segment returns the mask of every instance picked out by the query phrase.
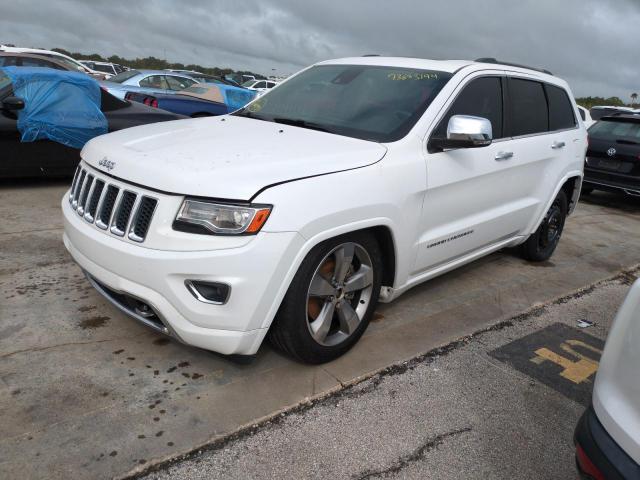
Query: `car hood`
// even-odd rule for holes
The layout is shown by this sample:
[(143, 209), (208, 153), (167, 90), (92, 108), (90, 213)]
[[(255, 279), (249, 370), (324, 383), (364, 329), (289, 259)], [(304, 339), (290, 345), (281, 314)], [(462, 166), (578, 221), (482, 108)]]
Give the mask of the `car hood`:
[(123, 180), (166, 192), (223, 199), (249, 200), (259, 191), (267, 186), (303, 178), (363, 167), (377, 162), (385, 155), (386, 149), (382, 144), (302, 128), (235, 116), (223, 116), (166, 122), (131, 128), (98, 137), (87, 143), (81, 153), (82, 158), (93, 167)]

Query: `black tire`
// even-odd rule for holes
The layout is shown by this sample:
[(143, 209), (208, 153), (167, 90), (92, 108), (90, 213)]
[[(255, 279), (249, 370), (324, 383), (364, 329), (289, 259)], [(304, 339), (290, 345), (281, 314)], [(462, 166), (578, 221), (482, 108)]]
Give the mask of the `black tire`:
[[(383, 267), (380, 247), (374, 236), (366, 232), (358, 232), (344, 235), (324, 241), (312, 249), (306, 257), (295, 275), (279, 309), (269, 333), (270, 342), (277, 348), (301, 362), (316, 364), (328, 362), (346, 353), (361, 337), (368, 325), (377, 305), (381, 284)], [(335, 344), (327, 345), (319, 343), (312, 334), (310, 324), (314, 321), (309, 314), (312, 300), (310, 296), (311, 282), (332, 257), (334, 251), (344, 245), (355, 244), (359, 252), (366, 251), (373, 275), (367, 302), (363, 301), (362, 291), (354, 294), (354, 298), (347, 299), (346, 288), (340, 292), (340, 297), (356, 309), (360, 308), (363, 313), (356, 328), (344, 339)], [(331, 315), (331, 323), (336, 327), (333, 336), (340, 338), (341, 325), (337, 308)], [(318, 297), (317, 302), (324, 302), (318, 310), (325, 307), (330, 300)], [(359, 258), (354, 254), (351, 268), (359, 264)], [(352, 277), (346, 277), (345, 284), (361, 270), (357, 270)], [(335, 271), (331, 275), (334, 280), (337, 275)], [(333, 265), (338, 265), (336, 257)]]
[(552, 205), (546, 214), (542, 222), (534, 234), (532, 234), (522, 246), (522, 253), (524, 258), (533, 262), (540, 262), (548, 260), (556, 249), (562, 233), (568, 209), (568, 203), (566, 195), (564, 191), (560, 190)]

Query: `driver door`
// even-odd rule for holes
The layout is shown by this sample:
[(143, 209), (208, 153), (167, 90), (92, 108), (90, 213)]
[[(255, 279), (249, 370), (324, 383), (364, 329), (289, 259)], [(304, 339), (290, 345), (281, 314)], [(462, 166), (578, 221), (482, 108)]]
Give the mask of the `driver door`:
[(518, 234), (531, 217), (537, 204), (527, 199), (525, 181), (512, 154), (511, 139), (504, 137), (505, 125), (505, 79), (501, 74), (489, 75), (484, 73), (467, 80), (453, 95), (453, 100), (429, 136), (446, 137), (448, 121), (453, 115), (470, 115), (489, 119), (492, 125), (493, 140), (490, 146), (475, 148), (464, 148), (436, 151), (429, 147), (426, 157), (427, 169), (427, 190), (420, 220), (422, 235), (420, 239), (416, 273), (439, 267)]

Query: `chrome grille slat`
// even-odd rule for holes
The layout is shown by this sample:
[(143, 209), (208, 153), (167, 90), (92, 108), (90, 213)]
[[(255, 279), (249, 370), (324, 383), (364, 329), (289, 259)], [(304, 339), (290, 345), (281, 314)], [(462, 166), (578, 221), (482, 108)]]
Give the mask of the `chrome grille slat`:
[(128, 238), (137, 242), (143, 242), (146, 237), (157, 204), (157, 200), (147, 196), (143, 196), (139, 204), (133, 220), (129, 228)]
[(79, 164), (75, 171), (73, 178), (71, 187), (69, 193), (69, 202), (71, 203), (73, 199), (73, 195), (75, 191), (76, 184), (78, 179), (79, 173), (81, 169), (80, 165)]
[(158, 203), (158, 199), (147, 195), (142, 191), (137, 191), (120, 182), (114, 182), (89, 168), (83, 168), (80, 164), (76, 169), (69, 193), (69, 200), (71, 207), (87, 222), (107, 232), (127, 240), (139, 243), (144, 242), (152, 222)]
[(104, 230), (107, 230), (110, 223), (115, 204), (120, 194), (120, 189), (114, 185), (109, 185), (108, 187), (97, 217), (96, 224), (98, 227)]
[(118, 236), (124, 236), (129, 220), (137, 195), (133, 192), (129, 190), (125, 190), (122, 194), (119, 200), (110, 224), (110, 232)]
[(77, 209), (79, 195), (84, 182), (85, 177), (86, 173), (86, 170), (82, 170), (74, 191), (72, 199), (72, 207), (74, 210)]
[(90, 174), (87, 176), (81, 192), (80, 197), (78, 201), (77, 212), (80, 216), (83, 216), (86, 203), (88, 197), (93, 185), (94, 176)]
[(89, 196), (88, 204), (87, 204), (84, 215), (85, 220), (92, 224), (94, 221), (98, 206), (103, 194), (104, 190), (105, 182), (101, 180), (96, 178), (92, 191)]

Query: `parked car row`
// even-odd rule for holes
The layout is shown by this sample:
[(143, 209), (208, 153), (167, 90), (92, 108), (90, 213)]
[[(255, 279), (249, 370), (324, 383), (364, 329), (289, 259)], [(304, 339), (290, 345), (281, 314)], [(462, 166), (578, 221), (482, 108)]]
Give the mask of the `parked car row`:
[(107, 74), (92, 69), (86, 66), (74, 59), (68, 56), (58, 52), (40, 49), (0, 46), (0, 52), (12, 54), (31, 54), (52, 59), (69, 66), (76, 71), (85, 73), (99, 80), (107, 78)]
[(243, 107), (252, 100), (257, 94), (253, 91), (223, 84), (211, 84), (199, 83), (171, 95), (161, 94), (151, 94), (143, 92), (126, 92), (125, 100), (139, 101), (149, 106), (192, 117), (199, 117), (221, 115), (230, 113)]
[[(80, 150), (51, 139), (32, 141), (22, 141), (18, 115), (25, 115), (30, 111), (37, 109), (51, 119), (48, 124), (40, 125), (40, 128), (67, 128), (71, 125), (81, 124), (87, 113), (83, 108), (70, 110), (68, 104), (61, 102), (48, 103), (40, 101), (41, 97), (46, 94), (53, 77), (59, 85), (65, 85), (73, 95), (87, 95), (84, 90), (74, 89), (74, 81), (78, 73), (44, 68), (14, 67), (0, 67), (0, 149), (2, 156), (0, 163), (0, 178), (50, 176), (69, 176), (73, 174), (80, 159)], [(95, 86), (95, 91), (99, 98), (99, 108), (106, 119), (110, 132), (145, 124), (185, 118), (181, 115), (153, 108), (134, 102), (120, 100), (99, 87), (97, 82), (88, 78)], [(15, 76), (21, 74), (21, 88), (20, 93), (15, 92), (13, 83), (8, 73), (12, 68)]]

